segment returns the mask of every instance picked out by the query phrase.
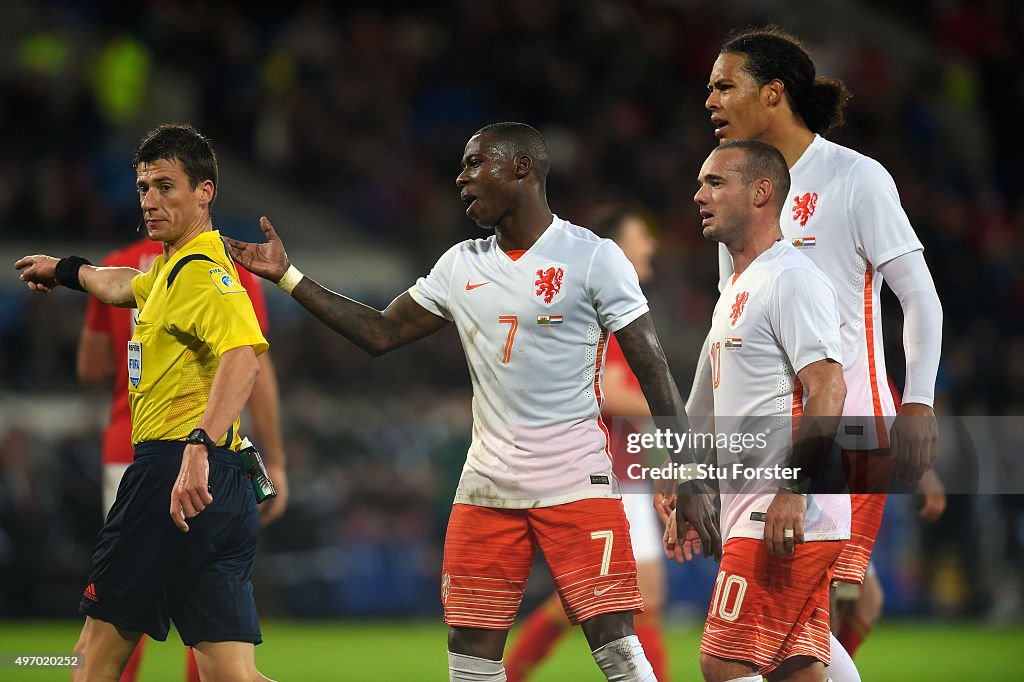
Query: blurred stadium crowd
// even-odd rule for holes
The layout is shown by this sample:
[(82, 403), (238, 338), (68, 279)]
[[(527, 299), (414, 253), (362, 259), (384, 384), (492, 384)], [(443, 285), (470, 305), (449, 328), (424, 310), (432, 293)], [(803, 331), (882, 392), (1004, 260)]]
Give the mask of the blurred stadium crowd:
[[(702, 239), (692, 197), (698, 167), (715, 142), (703, 103), (707, 76), (722, 38), (731, 27), (775, 21), (805, 38), (825, 75), (843, 78), (854, 92), (846, 126), (830, 137), (880, 160), (894, 176), (907, 212), (920, 236), (945, 310), (945, 331), (936, 405), (939, 414), (1024, 414), (1024, 200), (1020, 122), (1024, 117), (1024, 8), (1008, 0), (979, 3), (955, 0), (902, 4), (764, 2), (618, 1), (524, 0), (513, 3), (464, 0), (441, 3), (386, 2), (340, 9), (325, 1), (239, 6), (209, 2), (87, 3), (11, 3), (0, 31), (0, 231), (6, 244), (93, 252), (132, 240), (139, 213), (129, 155), (141, 133), (159, 122), (186, 119), (212, 138), (219, 153), (265, 181), (286, 188), (336, 216), (337, 229), (311, 236), (286, 215), (272, 216), (292, 249), (339, 255), (365, 242), (402, 254), (422, 274), (451, 243), (480, 234), (463, 214), (453, 183), (465, 140), (482, 125), (499, 120), (525, 120), (545, 133), (554, 159), (548, 195), (557, 214), (580, 221), (600, 203), (615, 199), (645, 206), (660, 234), (657, 281), (647, 292), (676, 376), (685, 395), (717, 292), (716, 248)], [(372, 362), (274, 292), (269, 292), (275, 360), (281, 379), (292, 491), (290, 513), (266, 532), (257, 569), (263, 613), (304, 615), (435, 614), (443, 526), (469, 437), (469, 381), (454, 331)], [(11, 269), (0, 285), (0, 617), (73, 614), (99, 522), (99, 447), (107, 394), (82, 390), (75, 382), (74, 352), (86, 300), (67, 292), (30, 300)], [(940, 523), (920, 528), (909, 499), (892, 499), (878, 557), (893, 611), (1021, 618), (1024, 518), (1018, 499), (955, 496)], [(673, 598), (699, 612), (715, 572), (700, 565), (672, 571)], [(214, 223), (235, 236), (252, 236), (256, 218), (269, 210), (255, 194), (244, 211), (217, 204)], [(898, 302), (887, 299), (887, 362), (898, 386), (903, 365)], [(362, 288), (365, 299), (382, 306), (412, 281)], [(222, 165), (222, 185), (245, 197), (246, 187)]]

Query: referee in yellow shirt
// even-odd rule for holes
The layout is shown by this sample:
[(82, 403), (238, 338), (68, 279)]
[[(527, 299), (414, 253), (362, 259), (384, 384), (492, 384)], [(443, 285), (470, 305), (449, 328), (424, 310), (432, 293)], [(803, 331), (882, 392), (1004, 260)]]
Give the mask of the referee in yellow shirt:
[(134, 462), (126, 472), (93, 553), (91, 570), (80, 608), (87, 618), (75, 651), (84, 657), (84, 667), (74, 670), (73, 679), (116, 681), (143, 632), (163, 642), (172, 619), (184, 643), (194, 648), (202, 679), (266, 680), (255, 667), (254, 646), (262, 641), (250, 583), (259, 525), (255, 495), (240, 462), (239, 416), (259, 372), (257, 356), (268, 349), (246, 291), (238, 282), (237, 271), (212, 225), (211, 212), (218, 180), (216, 156), (208, 140), (188, 125), (163, 125), (145, 135), (134, 156), (140, 202), (148, 236), (164, 246), (148, 273), (125, 267), (96, 268), (80, 257), (26, 256), (15, 263), (30, 290), (47, 293), (59, 285), (86, 291), (108, 304), (140, 310), (128, 352), (129, 391), (133, 425)]

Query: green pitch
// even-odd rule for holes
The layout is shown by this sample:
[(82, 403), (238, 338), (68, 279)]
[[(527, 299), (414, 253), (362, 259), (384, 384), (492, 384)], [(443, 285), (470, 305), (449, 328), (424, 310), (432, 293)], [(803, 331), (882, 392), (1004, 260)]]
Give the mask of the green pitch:
[[(374, 622), (266, 621), (263, 626), (265, 643), (257, 648), (257, 663), (264, 674), (283, 682), (443, 682), (447, 681), (446, 629), (437, 623)], [(862, 648), (857, 662), (865, 682), (903, 682), (945, 680), (1020, 679), (1024, 661), (1024, 627), (993, 629), (971, 624), (891, 623), (884, 623)], [(0, 622), (0, 654), (69, 654), (81, 626), (77, 621), (25, 622)], [(596, 682), (603, 679), (592, 660), (581, 634), (575, 633), (559, 644), (555, 654), (533, 678), (536, 682)], [(181, 682), (185, 651), (173, 631), (166, 643), (150, 642), (139, 682)], [(674, 628), (669, 631), (674, 680), (689, 682), (699, 680), (698, 653), (699, 630), (695, 628)], [(68, 680), (68, 670), (22, 670), (0, 669), (0, 679), (6, 682)]]

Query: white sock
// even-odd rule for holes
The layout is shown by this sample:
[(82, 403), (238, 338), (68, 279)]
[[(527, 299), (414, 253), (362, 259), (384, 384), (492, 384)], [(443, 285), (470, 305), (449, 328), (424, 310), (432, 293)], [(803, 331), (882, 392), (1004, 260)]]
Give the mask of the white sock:
[(830, 665), (826, 667), (826, 672), (832, 682), (861, 682), (861, 678), (857, 669), (851, 657), (834, 635), (830, 635), (830, 657), (831, 661)]
[(448, 652), (449, 664), (449, 676), (450, 682), (506, 682), (506, 673), (501, 660), (497, 661)]
[(646, 657), (637, 635), (631, 635), (608, 643), (592, 652), (593, 657), (609, 682), (657, 682), (652, 666)]
[(742, 677), (743, 678), (734, 678), (726, 682), (763, 682), (763, 677), (759, 674), (754, 675)]

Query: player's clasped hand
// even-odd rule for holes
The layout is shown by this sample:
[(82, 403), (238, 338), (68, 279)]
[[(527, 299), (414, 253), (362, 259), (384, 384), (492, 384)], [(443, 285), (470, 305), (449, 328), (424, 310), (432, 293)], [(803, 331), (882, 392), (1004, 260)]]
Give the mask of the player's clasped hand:
[(189, 532), (189, 527), (186, 519), (194, 518), (213, 502), (213, 497), (208, 485), (209, 477), (208, 453), (206, 447), (200, 444), (189, 444), (185, 448), (180, 469), (171, 493), (170, 506), (170, 516), (177, 527), (183, 532)]
[(807, 507), (807, 498), (799, 494), (780, 490), (775, 496), (765, 515), (765, 523), (764, 538), (768, 552), (773, 555), (781, 557), (794, 554), (796, 545), (804, 543), (804, 519)]
[(666, 527), (663, 537), (663, 547), (665, 551), (666, 557), (679, 563), (684, 563), (690, 561), (696, 556), (700, 555), (703, 550), (700, 538), (693, 526), (687, 525), (685, 536), (681, 537), (677, 530), (677, 524), (674, 512), (666, 518)]
[(704, 557), (714, 556), (716, 561), (720, 561), (722, 556), (722, 543), (718, 515), (710, 496), (696, 488), (691, 482), (680, 485), (676, 498), (675, 518), (677, 538), (681, 542), (685, 542), (687, 536), (679, 534), (693, 530), (700, 540), (699, 548)]

